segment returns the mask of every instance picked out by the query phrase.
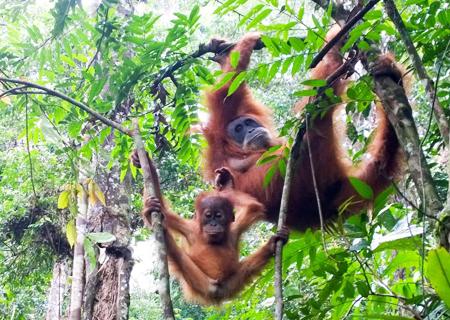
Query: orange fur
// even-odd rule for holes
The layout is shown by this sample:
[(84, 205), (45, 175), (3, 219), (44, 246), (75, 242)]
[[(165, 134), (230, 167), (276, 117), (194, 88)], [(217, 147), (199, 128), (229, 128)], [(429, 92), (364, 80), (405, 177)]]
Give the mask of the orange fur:
[[(338, 207), (352, 196), (355, 203), (347, 209), (351, 212), (355, 212), (368, 203), (360, 198), (349, 182), (348, 177), (352, 176), (363, 180), (372, 187), (376, 195), (390, 184), (390, 179), (398, 168), (398, 140), (381, 107), (377, 107), (378, 123), (376, 134), (368, 150), (370, 158), (356, 167), (350, 166), (348, 160), (344, 159), (334, 115), (337, 107), (331, 107), (322, 118), (318, 117), (312, 121), (311, 128), (304, 138), (298, 169), (294, 176), (293, 189), (288, 206), (287, 227), (301, 230), (319, 225), (318, 209), (312, 179), (309, 156), (306, 146), (306, 138), (308, 138), (312, 147), (312, 156), (324, 218), (328, 219), (336, 216)], [(207, 179), (212, 180), (215, 170), (222, 167), (227, 167), (234, 178), (234, 189), (250, 194), (266, 206), (267, 213), (266, 220), (277, 221), (283, 184), (283, 180), (277, 172), (267, 188), (263, 188), (263, 180), (271, 164), (257, 166), (256, 161), (264, 151), (244, 151), (227, 136), (226, 128), (229, 122), (242, 115), (250, 116), (271, 131), (273, 137), (277, 137), (271, 122), (271, 114), (266, 107), (254, 100), (247, 85), (243, 84), (229, 97), (225, 98), (229, 84), (216, 91), (207, 92), (206, 96), (211, 118), (204, 130), (208, 145), (205, 155), (205, 175)], [(327, 79), (342, 63), (342, 58), (339, 52), (340, 44), (336, 44), (311, 73), (311, 79)], [(256, 40), (253, 34), (239, 41), (233, 50), (241, 53), (237, 73), (247, 68)], [(393, 74), (399, 71), (394, 67), (392, 58), (384, 55), (379, 61), (382, 72)], [(336, 95), (341, 95), (345, 90), (345, 80), (337, 79), (332, 85)], [(326, 37), (328, 41), (339, 31), (338, 27), (333, 27)], [(224, 71), (233, 70), (228, 59), (221, 63)], [(308, 101), (303, 99), (294, 109), (301, 110)], [(274, 138), (271, 145), (283, 144), (282, 140)]]
[[(275, 236), (251, 255), (239, 262), (239, 241), (242, 233), (251, 225), (264, 217), (264, 207), (251, 196), (233, 190), (220, 192), (214, 191), (202, 193), (196, 200), (196, 212), (193, 219), (184, 219), (170, 211), (166, 204), (162, 203), (161, 210), (164, 215), (164, 221), (167, 250), (171, 274), (178, 279), (182, 287), (185, 298), (192, 301), (203, 304), (217, 304), (234, 296), (254, 278), (258, 275), (273, 255), (275, 242), (279, 237)], [(208, 242), (202, 230), (201, 218), (204, 213), (200, 210), (199, 202), (209, 197), (219, 197), (227, 199), (237, 211), (236, 219), (226, 226), (227, 230), (225, 238), (219, 243), (212, 244)], [(151, 199), (146, 199), (143, 215), (147, 221), (152, 210)], [(178, 246), (172, 235), (173, 231), (179, 234), (186, 240), (182, 247)], [(227, 213), (233, 215), (232, 211)]]

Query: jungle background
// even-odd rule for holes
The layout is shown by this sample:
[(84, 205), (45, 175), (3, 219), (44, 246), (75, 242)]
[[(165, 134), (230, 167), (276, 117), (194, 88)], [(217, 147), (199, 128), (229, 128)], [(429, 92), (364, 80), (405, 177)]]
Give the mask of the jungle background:
[[(275, 122), (282, 135), (292, 139), (297, 121), (291, 109), (295, 101), (308, 94), (303, 82), (308, 79), (308, 65), (323, 45), (323, 38), (333, 21), (333, 10), (327, 1), (231, 0), (201, 1), (67, 0), (1, 1), (0, 9), (0, 319), (66, 319), (68, 315), (76, 283), (82, 282), (82, 319), (161, 319), (161, 308), (155, 282), (155, 253), (150, 231), (144, 227), (140, 216), (143, 183), (140, 171), (130, 164), (129, 157), (134, 148), (133, 140), (55, 93), (60, 93), (84, 104), (105, 117), (131, 129), (131, 119), (138, 119), (146, 146), (158, 168), (163, 192), (175, 211), (186, 217), (192, 217), (194, 198), (200, 191), (210, 188), (201, 177), (201, 151), (207, 142), (189, 129), (208, 119), (201, 97), (202, 91), (222, 76), (208, 54), (192, 57), (200, 45), (217, 36), (235, 41), (248, 31), (261, 30), (266, 48), (255, 53), (247, 78), (256, 98), (273, 110)], [(407, 163), (395, 184), (374, 201), (374, 207), (348, 219), (338, 219), (325, 230), (309, 230), (301, 234), (292, 232), (283, 252), (284, 313), (286, 319), (450, 319), (450, 253), (439, 245), (442, 216), (448, 189), (448, 142), (434, 118), (425, 82), (420, 80), (396, 28), (384, 11), (384, 2), (380, 1), (351, 31), (344, 50), (354, 46), (364, 51), (373, 43), (383, 50), (393, 52), (411, 76), (411, 88), (408, 93), (426, 162), (440, 205), (428, 210), (430, 195), (415, 185)], [(450, 8), (449, 2), (436, 0), (400, 0), (395, 2), (427, 74), (434, 80), (436, 98), (448, 122), (450, 95), (449, 70)], [(219, 307), (203, 307), (185, 302), (178, 284), (171, 280), (172, 301), (178, 319), (272, 319), (274, 303), (273, 266), (271, 262), (260, 277), (235, 299)], [(372, 79), (357, 65), (358, 81), (351, 81), (342, 118), (348, 136), (343, 142), (353, 162), (364, 161), (365, 147), (373, 134), (374, 123)], [(270, 223), (258, 223), (243, 239), (241, 253), (246, 256), (263, 243), (276, 229)], [(6, 79), (27, 81), (51, 89), (53, 93), (23, 84), (10, 82)], [(74, 247), (85, 258), (74, 264)], [(361, 185), (359, 192), (370, 198), (370, 190)], [(357, 2), (343, 1), (344, 8), (351, 9)], [(84, 200), (85, 214), (80, 216), (80, 205)], [(179, 68), (169, 69), (181, 61)]]

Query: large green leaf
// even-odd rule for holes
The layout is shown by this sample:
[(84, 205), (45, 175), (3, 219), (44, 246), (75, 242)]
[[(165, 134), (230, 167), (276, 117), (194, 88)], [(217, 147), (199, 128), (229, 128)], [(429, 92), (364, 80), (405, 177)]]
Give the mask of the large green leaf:
[(116, 240), (116, 238), (113, 234), (106, 232), (91, 232), (93, 233), (88, 233), (87, 235), (93, 242), (98, 243), (104, 243), (111, 242)]
[(359, 195), (365, 199), (372, 199), (373, 197), (373, 191), (371, 187), (363, 181), (357, 178), (353, 177), (349, 177), (350, 182)]
[(417, 250), (417, 247), (420, 245), (421, 241), (420, 237), (423, 232), (423, 228), (416, 226), (408, 226), (408, 228), (400, 230), (395, 231), (378, 238), (375, 238), (371, 245), (371, 247), (374, 252), (378, 252), (386, 250)]
[(439, 248), (430, 251), (428, 255), (426, 275), (430, 281), (432, 286), (436, 291), (440, 297), (445, 303), (448, 308), (450, 308), (450, 253), (443, 248)]

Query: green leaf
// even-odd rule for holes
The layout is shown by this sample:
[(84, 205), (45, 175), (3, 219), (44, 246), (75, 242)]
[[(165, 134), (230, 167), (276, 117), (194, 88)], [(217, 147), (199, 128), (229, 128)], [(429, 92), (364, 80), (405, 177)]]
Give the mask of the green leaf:
[(382, 12), (379, 10), (372, 10), (368, 12), (367, 12), (364, 17), (365, 20), (377, 20), (382, 18)]
[(385, 205), (390, 195), (394, 193), (394, 187), (391, 185), (383, 191), (377, 195), (374, 201), (374, 208), (376, 212), (380, 211)]
[(243, 71), (239, 73), (232, 82), (228, 90), (227, 96), (229, 96), (233, 94), (239, 87), (246, 77), (246, 73), (247, 72)]
[(238, 51), (232, 51), (230, 55), (230, 63), (233, 68), (236, 68), (239, 62), (240, 54), (240, 52)]
[(85, 252), (86, 255), (88, 259), (89, 265), (89, 269), (90, 271), (94, 270), (94, 269), (96, 265), (96, 253), (94, 247), (94, 242), (93, 244), (87, 236), (84, 240), (83, 245)]
[(354, 189), (355, 189), (362, 198), (367, 199), (372, 199), (373, 197), (373, 191), (371, 187), (363, 181), (357, 178), (353, 177), (349, 177), (349, 180)]
[(391, 260), (386, 268), (382, 274), (387, 276), (391, 275), (399, 269), (404, 268), (410, 268), (415, 267), (413, 268), (419, 269), (419, 263), (421, 259), (420, 255), (414, 251), (408, 251), (400, 250), (395, 257)]
[(327, 83), (327, 81), (322, 79), (310, 79), (302, 82), (300, 83), (306, 86), (317, 87), (322, 87), (326, 85)]
[(87, 235), (93, 242), (98, 243), (103, 243), (112, 242), (116, 240), (116, 237), (110, 233), (106, 232), (94, 232), (92, 233), (88, 233)]
[(277, 168), (277, 166), (271, 166), (267, 172), (264, 178), (263, 185), (264, 188), (266, 188), (270, 183), (271, 182), (273, 177), (276, 172)]
[(380, 252), (386, 250), (416, 250), (418, 245), (420, 244), (420, 236), (423, 232), (423, 228), (418, 226), (409, 226), (407, 229), (399, 230), (392, 232), (374, 240), (371, 245), (372, 250), (375, 252)]
[(100, 93), (104, 86), (107, 80), (108, 80), (107, 77), (104, 77), (104, 78), (97, 81), (93, 84), (90, 92), (88, 98), (88, 102), (92, 102), (93, 99)]
[(77, 234), (76, 229), (75, 220), (71, 220), (67, 223), (66, 228), (66, 237), (69, 243), (70, 247), (74, 247), (73, 246), (75, 243), (77, 238)]
[(281, 72), (283, 74), (285, 74), (288, 70), (293, 61), (293, 57), (289, 57), (283, 62)]
[(356, 282), (356, 286), (359, 294), (364, 297), (367, 297), (370, 293), (369, 287), (368, 286), (366, 282), (361, 280), (361, 281)]
[(268, 156), (263, 156), (257, 160), (256, 165), (258, 166), (262, 165), (266, 163), (272, 162), (274, 160), (279, 156), (275, 155), (266, 155)]
[(297, 20), (300, 21), (301, 21), (304, 15), (305, 10), (304, 6), (301, 6), (299, 9), (297, 16)]
[(300, 69), (304, 61), (304, 57), (302, 55), (298, 55), (300, 56), (295, 57), (292, 67), (291, 72), (292, 75), (295, 75)]
[(349, 280), (345, 280), (343, 288), (343, 292), (345, 297), (348, 298), (353, 298), (355, 293), (355, 290), (352, 284)]
[(280, 158), (278, 162), (278, 168), (281, 176), (284, 177), (286, 173), (286, 163), (284, 158)]
[(190, 23), (191, 21), (191, 25), (193, 25), (198, 19), (200, 9), (198, 5), (195, 5), (192, 9), (189, 18)]
[(268, 16), (272, 11), (271, 9), (266, 9), (261, 12), (255, 17), (253, 19), (247, 26), (247, 30), (248, 30), (255, 26)]
[(69, 205), (70, 191), (66, 190), (62, 192), (61, 192), (58, 198), (58, 200), (57, 205), (58, 209), (64, 209), (68, 207)]
[(68, 132), (70, 137), (72, 138), (76, 138), (80, 134), (82, 123), (80, 122), (71, 122), (68, 127)]
[(298, 37), (290, 37), (288, 41), (292, 48), (294, 48), (294, 50), (298, 52), (302, 51), (305, 47), (305, 45), (302, 39)]
[(309, 89), (305, 90), (301, 90), (294, 93), (294, 96), (298, 97), (311, 96), (316, 96), (317, 94), (317, 90), (313, 89)]
[[(385, 320), (413, 320), (413, 318), (409, 317), (398, 316), (394, 315), (376, 314), (363, 314), (365, 315), (357, 318), (362, 319), (366, 319)], [(355, 318), (357, 319), (356, 316)]]
[(259, 4), (255, 6), (244, 15), (241, 19), (238, 25), (238, 27), (240, 27), (244, 25), (249, 19), (263, 8), (264, 8), (264, 6), (263, 4)]
[(223, 75), (223, 76), (217, 84), (215, 84), (214, 89), (215, 90), (217, 90), (221, 88), (232, 79), (236, 72), (229, 72)]
[(278, 71), (281, 65), (281, 61), (279, 60), (278, 60), (274, 62), (269, 70), (266, 81), (268, 82), (273, 79), (276, 74)]
[(432, 250), (428, 253), (427, 266), (427, 270), (426, 274), (432, 286), (436, 291), (439, 296), (444, 302), (449, 309), (450, 307), (450, 253), (443, 248), (440, 248)]
[(52, 9), (52, 14), (55, 19), (54, 28), (53, 26), (52, 35), (55, 37), (59, 36), (63, 31), (66, 19), (67, 18), (69, 13), (69, 9), (74, 7), (78, 2), (75, 0), (58, 0), (55, 4), (53, 11)]

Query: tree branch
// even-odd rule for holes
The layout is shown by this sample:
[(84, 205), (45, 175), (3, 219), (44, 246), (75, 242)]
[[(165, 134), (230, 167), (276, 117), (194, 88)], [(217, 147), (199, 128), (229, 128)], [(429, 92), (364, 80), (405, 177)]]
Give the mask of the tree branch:
[(407, 31), (404, 23), (397, 9), (393, 0), (384, 0), (386, 11), (389, 17), (396, 27), (404, 44), (420, 80), (423, 80), (425, 84), (425, 88), (429, 102), (430, 102), (442, 138), (447, 146), (449, 146), (449, 125), (448, 120), (440, 103), (436, 96), (436, 92), (435, 85), (427, 73), (419, 55)]
[(335, 37), (329, 41), (313, 59), (309, 67), (311, 69), (317, 66), (318, 63), (323, 59), (326, 54), (334, 45), (338, 43), (341, 38), (346, 35), (349, 30), (371, 9), (381, 0), (370, 0), (365, 7), (364, 7), (349, 20), (346, 24), (342, 26), (341, 30), (337, 33)]
[(75, 106), (76, 106), (94, 117), (105, 124), (120, 131), (121, 132), (127, 135), (132, 136), (132, 132), (129, 130), (123, 127), (119, 124), (107, 118), (95, 111), (91, 109), (86, 105), (64, 94), (49, 88), (27, 81), (2, 77), (0, 77), (0, 82), (4, 82), (18, 84), (31, 88), (38, 89), (44, 91), (46, 94), (57, 97), (70, 103)]
[[(375, 91), (377, 95), (383, 103), (383, 106), (390, 123), (392, 124), (402, 150), (405, 155), (412, 179), (417, 190), (424, 209), (427, 215), (437, 217), (442, 208), (442, 203), (438, 196), (431, 174), (421, 147), (416, 125), (412, 116), (412, 110), (403, 87), (394, 81), (388, 76), (382, 76), (374, 77), (375, 85)], [(381, 53), (378, 48), (372, 46), (367, 53), (369, 61), (375, 61)], [(450, 248), (450, 217), (447, 217), (447, 221), (448, 235), (442, 236), (446, 229), (441, 229), (441, 240), (447, 243)], [(363, 63), (367, 71), (371, 72), (368, 63)], [(324, 1), (313, 0), (311, 1), (320, 4)], [(325, 10), (327, 6), (321, 5)], [(337, 20), (339, 17), (333, 16)]]
[[(291, 193), (293, 177), (295, 173), (299, 163), (301, 143), (306, 131), (306, 127), (303, 123), (299, 129), (295, 138), (290, 154), (287, 165), (283, 188), (277, 227), (279, 232), (285, 224), (289, 200)], [(275, 299), (276, 303), (275, 308), (275, 319), (280, 320), (283, 318), (283, 303), (282, 280), (282, 254), (283, 242), (280, 240), (276, 242), (275, 259)]]
[[(425, 212), (430, 215), (435, 216), (442, 210), (442, 204), (439, 198), (424, 154), (421, 148), (419, 136), (417, 130), (412, 114), (412, 110), (403, 87), (387, 75), (374, 76), (375, 86), (375, 92), (382, 102), (386, 114), (395, 131), (400, 144), (404, 152), (410, 173), (415, 185), (422, 203)], [(372, 46), (367, 53), (369, 61), (375, 61), (380, 54), (379, 49)], [(365, 68), (370, 72), (370, 64), (363, 60)]]
[(173, 79), (174, 72), (181, 68), (185, 65), (192, 60), (200, 57), (208, 53), (221, 54), (225, 53), (230, 50), (234, 47), (235, 43), (231, 43), (223, 41), (219, 41), (213, 38), (208, 44), (200, 44), (197, 50), (191, 54), (160, 70), (156, 76), (156, 79), (152, 82), (151, 87), (153, 89), (157, 88), (160, 84), (165, 78), (169, 78)]
[[(156, 242), (157, 250), (159, 257), (157, 261), (157, 269), (159, 272), (159, 279), (158, 290), (163, 310), (164, 319), (175, 319), (173, 309), (170, 293), (169, 278), (167, 258), (167, 253), (161, 212), (155, 211), (151, 213), (152, 228)], [(156, 197), (161, 197), (153, 182), (157, 180), (157, 176), (152, 177), (152, 171), (150, 167), (150, 162), (151, 160), (146, 153), (144, 143), (139, 132), (139, 127), (138, 120), (136, 117), (133, 121), (134, 129), (133, 136), (136, 148), (138, 152), (139, 159), (143, 173), (145, 193), (147, 196)]]
[[(84, 104), (54, 90), (26, 81), (0, 77), (0, 82), (13, 83), (23, 85), (19, 89), (28, 88), (33, 88), (41, 90), (46, 94), (60, 98), (85, 111), (103, 123), (118, 130), (123, 133), (134, 138), (135, 143), (139, 156), (143, 172), (144, 180), (144, 184), (147, 191), (151, 196), (155, 194), (155, 188), (152, 183), (152, 179), (150, 167), (142, 139), (139, 133), (138, 120), (134, 119), (135, 130), (133, 131), (126, 129), (119, 124), (101, 115)], [(159, 257), (159, 292), (163, 309), (163, 313), (166, 319), (175, 319), (170, 295), (169, 279), (166, 250), (164, 239), (164, 232), (162, 226), (162, 220), (161, 213), (157, 212), (152, 212), (152, 227), (154, 231), (158, 249)], [(77, 304), (76, 310), (71, 310), (71, 319), (79, 319), (80, 309)], [(79, 255), (83, 254), (80, 250)]]

